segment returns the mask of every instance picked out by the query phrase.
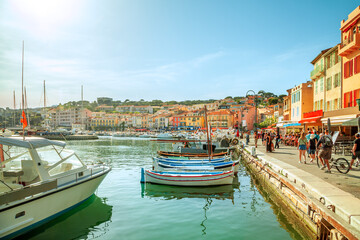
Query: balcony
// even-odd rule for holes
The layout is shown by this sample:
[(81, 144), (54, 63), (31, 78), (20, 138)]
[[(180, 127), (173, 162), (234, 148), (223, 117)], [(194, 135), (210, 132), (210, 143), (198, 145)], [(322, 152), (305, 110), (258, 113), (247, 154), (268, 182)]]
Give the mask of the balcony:
[(349, 39), (342, 41), (342, 42), (338, 47), (338, 54), (343, 57), (348, 55), (357, 50), (360, 48), (360, 33), (356, 33), (349, 38)]
[(324, 66), (325, 65), (322, 64), (318, 65), (313, 71), (312, 69), (310, 76), (311, 74), (311, 79), (315, 79), (319, 77), (324, 74)]

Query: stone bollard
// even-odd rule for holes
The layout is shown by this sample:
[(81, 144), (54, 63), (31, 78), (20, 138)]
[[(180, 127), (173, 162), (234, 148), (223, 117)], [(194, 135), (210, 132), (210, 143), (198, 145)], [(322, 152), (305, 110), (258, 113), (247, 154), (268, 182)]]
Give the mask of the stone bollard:
[(256, 148), (255, 147), (251, 147), (251, 155), (255, 157), (256, 157)]

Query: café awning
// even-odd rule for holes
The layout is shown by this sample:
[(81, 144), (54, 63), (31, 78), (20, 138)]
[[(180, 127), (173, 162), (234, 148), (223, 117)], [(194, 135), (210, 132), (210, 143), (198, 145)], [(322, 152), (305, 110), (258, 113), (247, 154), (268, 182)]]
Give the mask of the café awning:
[(290, 124), (285, 124), (284, 127), (292, 127), (301, 126), (301, 124), (299, 123), (288, 123)]
[(358, 118), (353, 118), (353, 119), (346, 121), (341, 124), (343, 126), (358, 126)]
[(351, 114), (349, 115), (345, 115), (330, 117), (325, 117), (321, 118), (321, 122), (324, 124), (327, 124), (328, 118), (330, 118), (330, 123), (333, 125), (342, 125), (343, 123), (353, 119), (356, 118), (356, 114)]
[(320, 118), (321, 120), (322, 116), (315, 116), (317, 117), (313, 117), (305, 118), (299, 121), (299, 123), (321, 123)]

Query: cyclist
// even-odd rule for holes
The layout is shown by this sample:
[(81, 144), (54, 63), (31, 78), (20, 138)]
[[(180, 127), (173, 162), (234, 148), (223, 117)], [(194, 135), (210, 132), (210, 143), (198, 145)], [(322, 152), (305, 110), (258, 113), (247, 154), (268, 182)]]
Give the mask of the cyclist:
[(324, 169), (326, 163), (328, 170), (325, 171), (325, 173), (331, 173), (331, 169), (329, 163), (329, 159), (331, 159), (332, 148), (333, 144), (331, 137), (329, 135), (329, 131), (327, 130), (325, 130), (325, 135), (321, 134), (320, 137), (320, 138), (316, 146), (318, 148), (319, 148), (321, 144), (321, 148), (318, 156), (323, 166), (322, 165), (321, 169)]
[(356, 138), (354, 142), (354, 145), (352, 149), (352, 159), (350, 165), (350, 169), (352, 169), (352, 166), (356, 158), (358, 158), (360, 161), (360, 133), (356, 133), (358, 134), (355, 134), (355, 138)]

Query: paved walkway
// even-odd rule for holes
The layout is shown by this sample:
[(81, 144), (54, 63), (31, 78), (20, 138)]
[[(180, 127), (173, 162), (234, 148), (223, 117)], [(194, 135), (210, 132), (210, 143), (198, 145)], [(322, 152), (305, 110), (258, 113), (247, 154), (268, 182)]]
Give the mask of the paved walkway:
[[(276, 159), (291, 165), (297, 168), (307, 172), (333, 185), (342, 190), (351, 194), (360, 199), (360, 167), (355, 168), (355, 163), (353, 166), (353, 170), (351, 170), (346, 174), (339, 173), (334, 167), (331, 174), (323, 172), (325, 170), (320, 170), (316, 164), (316, 160), (312, 163), (310, 163), (310, 159), (307, 159), (307, 164), (299, 163), (299, 152), (296, 147), (292, 147), (283, 145), (280, 145), (280, 149), (275, 149), (275, 151), (271, 153), (266, 153), (265, 146), (261, 145), (261, 140), (258, 145), (257, 152), (262, 155), (268, 156)], [(334, 158), (343, 157), (350, 162), (352, 156), (333, 155)], [(255, 140), (251, 139), (249, 145), (250, 146), (254, 146), (254, 141)]]

